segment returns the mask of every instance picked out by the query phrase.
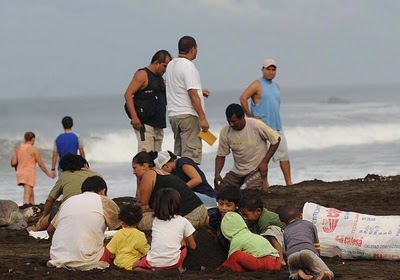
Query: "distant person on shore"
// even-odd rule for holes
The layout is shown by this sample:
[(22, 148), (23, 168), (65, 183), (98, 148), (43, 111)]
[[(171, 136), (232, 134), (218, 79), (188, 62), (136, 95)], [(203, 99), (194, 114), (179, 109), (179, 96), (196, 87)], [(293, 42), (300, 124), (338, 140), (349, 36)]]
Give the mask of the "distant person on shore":
[(278, 251), (281, 261), (281, 265), (287, 265), (284, 258), (283, 243), (283, 224), (279, 218), (278, 214), (274, 212), (268, 210), (264, 205), (261, 195), (258, 191), (248, 190), (243, 190), (242, 193), (242, 197), (239, 203), (239, 211), (247, 223), (250, 231), (254, 233), (262, 236), (267, 239), (274, 248)]
[(45, 202), (42, 216), (35, 225), (27, 228), (28, 232), (32, 230), (35, 231), (46, 230), (59, 208), (52, 208), (57, 199), (62, 196), (62, 203), (71, 197), (75, 195), (81, 194), (82, 183), (89, 177), (100, 175), (90, 170), (88, 162), (82, 156), (69, 153), (62, 157), (59, 163), (62, 172), (54, 186), (51, 190)]
[(230, 243), (229, 240), (225, 238), (221, 231), (221, 224), (222, 220), (226, 213), (231, 212), (238, 212), (238, 206), (241, 199), (241, 191), (237, 187), (226, 186), (218, 191), (217, 195), (218, 207), (216, 208), (212, 208), (208, 210), (209, 216), (209, 221), (208, 226), (214, 231), (213, 234), (215, 234), (217, 244), (224, 253), (228, 255)]
[(169, 151), (162, 151), (157, 153), (157, 157), (154, 161), (157, 167), (162, 169), (172, 174), (177, 176), (186, 183), (189, 188), (197, 195), (206, 207), (214, 207), (217, 205), (216, 200), (216, 194), (214, 190), (208, 182), (206, 177), (203, 171), (199, 167), (191, 158), (185, 157), (178, 157), (173, 153)]
[(278, 252), (272, 246), (268, 241), (268, 240), (260, 236), (249, 231), (245, 222), (239, 213), (234, 212), (227, 212), (222, 220), (221, 226), (221, 230), (223, 234), (230, 242), (229, 254), (227, 259), (218, 269), (222, 267), (226, 267), (236, 272), (261, 271), (277, 271), (281, 269), (281, 264)]
[(114, 265), (127, 270), (132, 270), (137, 261), (149, 252), (150, 246), (147, 241), (145, 234), (137, 229), (137, 225), (142, 218), (142, 211), (140, 206), (132, 203), (122, 205), (118, 218), (122, 223), (122, 229), (118, 230), (106, 247), (106, 248), (112, 255)]
[(155, 270), (165, 270), (178, 269), (180, 273), (185, 270), (183, 267), (183, 262), (186, 257), (188, 247), (193, 250), (196, 248), (196, 243), (193, 235), (195, 230), (192, 224), (185, 218), (181, 216), (181, 198), (179, 194), (175, 189), (170, 188), (166, 188), (161, 190), (156, 194), (154, 204), (154, 210), (155, 218), (152, 227), (152, 235), (151, 248), (146, 256), (142, 257), (137, 263), (134, 268), (134, 272), (146, 272), (151, 273)]
[(172, 58), (169, 52), (165, 50), (158, 50), (153, 56), (149, 65), (136, 71), (125, 93), (125, 110), (131, 120), (131, 124), (134, 129), (137, 138), (138, 146), (138, 152), (143, 151), (160, 151), (162, 147), (162, 143), (164, 134), (163, 130), (166, 126), (166, 92), (164, 79), (162, 77), (166, 70), (168, 64)]
[(165, 171), (155, 166), (154, 161), (150, 153), (142, 151), (135, 155), (132, 161), (133, 172), (140, 181), (140, 185), (137, 186), (137, 198), (142, 208), (143, 213), (143, 217), (137, 228), (141, 230), (151, 230), (152, 225), (154, 218), (154, 206), (156, 194), (161, 190), (167, 188), (173, 188), (179, 192), (181, 199), (181, 215), (190, 221), (195, 228), (200, 228), (205, 224), (208, 217), (207, 210), (203, 203), (201, 201), (180, 178)]
[(64, 268), (78, 270), (89, 270), (99, 268), (107, 268), (112, 263), (111, 254), (105, 249), (104, 240), (104, 233), (106, 228), (115, 229), (121, 226), (118, 216), (120, 210), (117, 204), (111, 199), (107, 197), (107, 186), (105, 181), (99, 176), (93, 176), (86, 179), (82, 185), (82, 194), (73, 196), (62, 204), (59, 211), (52, 221), (47, 231), (52, 240), (50, 251), (50, 259), (46, 265), (50, 267)]
[[(248, 87), (242, 94), (240, 98), (240, 101), (246, 115), (246, 116), (260, 119), (279, 134), (281, 140), (278, 149), (273, 157), (273, 161), (280, 161), (280, 167), (283, 173), (286, 185), (292, 185), (291, 172), (287, 142), (282, 127), (280, 112), (281, 95), (279, 86), (272, 80), (276, 77), (277, 63), (272, 59), (266, 59), (263, 64), (261, 71), (263, 76), (251, 83)], [(249, 108), (248, 99), (251, 99), (250, 104), (250, 110)]]
[(26, 205), (34, 205), (35, 203), (34, 187), (36, 182), (36, 162), (43, 172), (49, 177), (53, 179), (55, 175), (48, 171), (42, 160), (39, 149), (34, 146), (35, 140), (35, 134), (29, 131), (24, 134), (24, 138), (25, 142), (19, 146), (16, 149), (11, 160), (11, 166), (15, 168), (16, 172), (17, 184), (24, 187), (23, 204)]
[(179, 53), (178, 57), (173, 59), (168, 66), (166, 73), (166, 89), (168, 105), (167, 106), (168, 116), (174, 136), (174, 153), (179, 156), (188, 157), (194, 160), (197, 164), (201, 164), (202, 152), (202, 142), (198, 135), (200, 131), (208, 131), (209, 125), (205, 114), (204, 97), (208, 97), (210, 93), (208, 89), (203, 89), (201, 84), (200, 75), (193, 62), (197, 56), (198, 48), (195, 38), (188, 36), (183, 36), (178, 43), (178, 49)]
[[(52, 167), (51, 171), (55, 176), (55, 171), (57, 163), (57, 158), (61, 159), (65, 155), (69, 153), (73, 154), (77, 154), (79, 149), (79, 154), (85, 159), (85, 154), (83, 142), (79, 135), (72, 131), (73, 123), (73, 119), (69, 116), (65, 116), (62, 120), (63, 130), (64, 128), (64, 133), (60, 134), (56, 139), (54, 143), (52, 161)], [(58, 165), (58, 171), (60, 176), (61, 170), (59, 164)]]
[(277, 211), (281, 220), (284, 224), (285, 228), (284, 233), (284, 244), (287, 261), (289, 267), (290, 279), (314, 279), (318, 280), (327, 279), (331, 280), (334, 279), (334, 274), (327, 266), (320, 257), (320, 246), (317, 228), (314, 224), (307, 220), (303, 220), (300, 211), (292, 205), (288, 204), (278, 207)]
[[(216, 189), (218, 190), (225, 186), (233, 186), (239, 188), (245, 183), (247, 189), (258, 189), (266, 191), (269, 186), (266, 179), (268, 170), (268, 164), (278, 147), (280, 140), (279, 135), (262, 121), (252, 118), (245, 119), (243, 108), (238, 104), (230, 104), (225, 111), (227, 120), (229, 125), (223, 128), (220, 133), (218, 150), (215, 162), (215, 173), (214, 184)], [(234, 162), (233, 169), (227, 173), (223, 179), (220, 174), (225, 164), (225, 157), (232, 151)]]

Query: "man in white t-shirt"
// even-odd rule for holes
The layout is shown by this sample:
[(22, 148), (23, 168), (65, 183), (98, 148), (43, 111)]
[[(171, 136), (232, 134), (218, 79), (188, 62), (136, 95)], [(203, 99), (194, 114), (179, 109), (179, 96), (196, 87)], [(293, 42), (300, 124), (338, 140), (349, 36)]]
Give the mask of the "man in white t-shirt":
[(70, 198), (62, 204), (59, 211), (52, 221), (47, 231), (52, 238), (52, 244), (50, 250), (50, 259), (47, 264), (49, 267), (66, 268), (81, 270), (88, 270), (98, 268), (107, 268), (112, 262), (111, 255), (104, 245), (104, 233), (107, 227), (114, 230), (122, 225), (118, 218), (119, 208), (115, 202), (106, 196), (107, 192), (107, 186), (104, 180), (99, 176), (93, 176), (87, 178), (82, 185), (82, 194), (76, 195)]
[[(217, 191), (225, 186), (232, 186), (240, 188), (246, 181), (246, 187), (250, 189), (261, 189), (265, 191), (269, 187), (266, 179), (268, 170), (268, 164), (278, 147), (280, 142), (280, 138), (277, 132), (258, 119), (250, 118), (245, 119), (243, 108), (238, 104), (230, 104), (226, 110), (226, 117), (229, 125), (223, 128), (220, 133), (218, 150), (215, 162), (215, 175), (214, 184)], [(225, 164), (225, 158), (232, 151), (234, 165), (231, 171), (228, 172), (223, 179), (220, 174)]]
[(199, 73), (192, 61), (197, 57), (197, 44), (194, 38), (188, 36), (184, 36), (179, 40), (178, 45), (179, 55), (169, 63), (166, 72), (166, 82), (167, 110), (169, 119), (174, 135), (174, 153), (179, 156), (189, 157), (199, 164), (201, 163), (202, 149), (202, 144), (201, 140), (198, 136), (200, 130), (207, 131), (209, 127), (204, 108), (204, 96), (208, 97), (209, 93), (209, 89), (202, 89), (202, 87)]

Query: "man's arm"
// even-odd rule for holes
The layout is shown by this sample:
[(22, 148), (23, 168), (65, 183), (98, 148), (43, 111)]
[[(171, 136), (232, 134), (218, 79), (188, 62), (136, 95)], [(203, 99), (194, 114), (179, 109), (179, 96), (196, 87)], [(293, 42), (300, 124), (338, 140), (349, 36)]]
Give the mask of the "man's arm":
[(140, 129), (142, 125), (140, 120), (135, 109), (133, 97), (138, 91), (146, 87), (148, 83), (147, 75), (145, 71), (143, 70), (138, 70), (134, 75), (124, 95), (127, 106), (131, 116), (131, 122), (134, 129), (140, 131)]
[(46, 199), (43, 211), (43, 217), (49, 214), (52, 206), (54, 204), (55, 200), (54, 198), (49, 195), (48, 195), (47, 199)]
[(205, 113), (201, 105), (201, 101), (197, 91), (196, 89), (189, 89), (188, 92), (192, 105), (194, 109), (198, 115), (199, 116), (200, 124), (202, 131), (206, 132), (209, 128), (209, 125), (205, 115)]
[(251, 113), (249, 106), (248, 101), (249, 98), (253, 98), (253, 101), (257, 101), (259, 100), (254, 100), (259, 91), (260, 84), (259, 81), (255, 80), (257, 81), (252, 82), (242, 94), (240, 97), (240, 102), (243, 109), (247, 117), (253, 117), (255, 116)]
[(270, 160), (278, 148), (280, 141), (280, 136), (277, 143), (273, 144), (270, 145), (265, 157), (264, 158), (259, 165), (258, 168), (262, 177), (262, 178), (266, 178), (268, 170), (268, 165)]
[(81, 157), (85, 158), (85, 152), (83, 147), (81, 148), (79, 148), (79, 152), (80, 156), (83, 156)]
[(222, 180), (222, 178), (220, 174), (224, 166), (225, 161), (225, 157), (217, 155), (215, 161), (215, 168), (214, 183), (214, 187), (217, 189), (220, 184)]

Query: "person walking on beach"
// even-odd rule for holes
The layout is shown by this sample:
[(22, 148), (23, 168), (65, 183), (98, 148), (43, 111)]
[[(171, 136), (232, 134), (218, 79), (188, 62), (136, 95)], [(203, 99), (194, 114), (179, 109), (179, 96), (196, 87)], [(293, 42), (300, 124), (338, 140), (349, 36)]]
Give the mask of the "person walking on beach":
[[(280, 137), (276, 132), (260, 120), (249, 118), (245, 119), (243, 108), (238, 104), (230, 104), (226, 109), (226, 117), (229, 124), (221, 130), (219, 138), (219, 144), (215, 161), (215, 171), (214, 184), (217, 191), (225, 186), (230, 186), (240, 188), (244, 185), (246, 186), (242, 188), (255, 189), (261, 189), (266, 191), (269, 186), (266, 179), (268, 170), (268, 164), (278, 147), (280, 142)], [(220, 174), (225, 164), (225, 157), (232, 151), (234, 163), (233, 169), (227, 173), (223, 179)]]
[[(280, 161), (280, 167), (283, 173), (286, 185), (292, 185), (291, 172), (288, 149), (286, 138), (283, 131), (280, 115), (280, 106), (281, 100), (280, 87), (272, 80), (275, 78), (277, 69), (277, 63), (272, 59), (266, 59), (263, 64), (262, 69), (262, 77), (252, 82), (242, 94), (240, 98), (240, 101), (246, 115), (246, 116), (260, 119), (274, 130), (277, 131), (281, 139), (278, 149), (273, 157), (273, 161)], [(248, 99), (251, 99), (249, 109)]]
[[(52, 161), (52, 166), (51, 171), (55, 174), (55, 170), (58, 158), (61, 159), (65, 155), (69, 153), (73, 154), (77, 154), (79, 149), (79, 154), (85, 159), (85, 154), (83, 142), (79, 135), (72, 131), (73, 119), (69, 116), (65, 116), (62, 120), (63, 130), (64, 128), (64, 133), (60, 134), (56, 139), (54, 143)], [(58, 163), (58, 171), (60, 175), (61, 169)]]
[(165, 50), (158, 50), (153, 56), (150, 64), (146, 67), (139, 69), (134, 75), (125, 93), (125, 110), (131, 120), (131, 124), (134, 129), (137, 138), (138, 146), (138, 152), (143, 151), (159, 151), (161, 150), (164, 133), (163, 129), (166, 127), (166, 92), (164, 79), (162, 77), (166, 70), (168, 64), (172, 58), (169, 52)]
[(197, 164), (201, 164), (202, 150), (202, 142), (198, 135), (201, 130), (206, 132), (210, 128), (205, 114), (204, 97), (208, 97), (210, 93), (208, 89), (203, 89), (202, 87), (199, 73), (192, 61), (196, 59), (198, 50), (197, 44), (194, 38), (189, 36), (183, 36), (178, 43), (179, 56), (173, 59), (168, 66), (166, 73), (166, 78), (167, 108), (169, 119), (174, 136), (174, 153), (179, 156), (188, 157), (194, 160)]
[(35, 204), (34, 188), (36, 181), (36, 164), (37, 162), (41, 170), (49, 177), (54, 179), (55, 175), (49, 172), (43, 162), (38, 148), (34, 146), (35, 140), (35, 134), (29, 131), (25, 133), (24, 138), (25, 142), (18, 147), (15, 151), (11, 160), (11, 166), (16, 168), (16, 172), (17, 184), (24, 187), (23, 203), (24, 205)]

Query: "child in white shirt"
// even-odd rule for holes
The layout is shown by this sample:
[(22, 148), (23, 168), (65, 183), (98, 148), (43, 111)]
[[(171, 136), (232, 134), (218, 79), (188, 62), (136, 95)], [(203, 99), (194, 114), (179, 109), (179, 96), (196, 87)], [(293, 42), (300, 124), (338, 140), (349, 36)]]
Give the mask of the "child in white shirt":
[(187, 253), (187, 246), (191, 249), (196, 249), (196, 243), (193, 236), (195, 229), (189, 221), (180, 215), (181, 198), (178, 192), (171, 188), (166, 188), (158, 191), (155, 197), (154, 208), (155, 218), (152, 227), (152, 235), (151, 248), (147, 255), (141, 258), (134, 267), (134, 272), (152, 272), (156, 270), (164, 270), (179, 269), (180, 273), (185, 270), (182, 266)]

